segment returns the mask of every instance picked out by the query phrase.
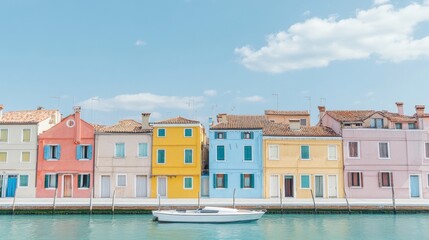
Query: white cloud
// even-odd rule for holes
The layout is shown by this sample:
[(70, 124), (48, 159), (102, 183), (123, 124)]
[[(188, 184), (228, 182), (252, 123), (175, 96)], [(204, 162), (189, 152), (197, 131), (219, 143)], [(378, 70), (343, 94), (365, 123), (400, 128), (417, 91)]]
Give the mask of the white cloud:
[(135, 42), (135, 46), (141, 47), (139, 46), (145, 46), (146, 44), (146, 42), (142, 40), (138, 40)]
[(367, 10), (358, 10), (354, 18), (340, 19), (333, 17), (324, 19), (316, 17), (290, 26), (288, 30), (269, 35), (267, 39), (267, 45), (255, 50), (248, 45), (234, 50), (240, 56), (240, 60), (243, 65), (251, 70), (278, 73), (293, 70), (328, 66), (333, 61), (374, 58), (383, 61), (398, 62), (416, 59), (429, 56), (429, 34), (419, 39), (414, 39), (413, 34), (418, 24), (429, 21), (429, 4), (422, 4), (414, 3), (402, 8), (396, 9), (390, 4), (379, 5)]
[(140, 93), (136, 94), (131, 94), (119, 95), (112, 98), (105, 99), (97, 97), (93, 97), (80, 103), (83, 108), (92, 109), (99, 111), (108, 112), (118, 110), (141, 111), (151, 111), (155, 109), (161, 108), (168, 109), (177, 109), (188, 110), (192, 108), (200, 108), (204, 106), (204, 98), (200, 96), (187, 97), (173, 96), (165, 96), (157, 95), (150, 93)]
[(204, 95), (212, 97), (210, 96), (216, 96), (217, 95), (217, 91), (212, 89), (208, 90), (205, 90), (204, 93), (203, 91)]
[(381, 5), (385, 4), (390, 3), (390, 0), (374, 0), (374, 5)]
[(254, 95), (255, 96), (251, 96), (242, 98), (237, 98), (240, 100), (248, 102), (262, 102), (266, 100), (264, 98), (260, 96)]

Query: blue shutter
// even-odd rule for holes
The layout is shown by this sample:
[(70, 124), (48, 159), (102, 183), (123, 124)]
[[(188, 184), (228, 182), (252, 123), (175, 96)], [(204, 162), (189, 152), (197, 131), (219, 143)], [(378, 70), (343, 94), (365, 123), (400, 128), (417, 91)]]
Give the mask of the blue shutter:
[(244, 160), (251, 161), (252, 159), (252, 147), (250, 146), (244, 146)]
[(302, 175), (301, 178), (301, 188), (310, 188), (310, 180), (309, 175)]
[(92, 144), (91, 146), (90, 144), (88, 147), (88, 156), (89, 160), (92, 160), (93, 148)]
[(254, 188), (254, 174), (250, 174), (250, 188)]
[(224, 139), (227, 139), (227, 132), (224, 132)]
[(228, 188), (228, 174), (224, 174), (224, 187), (227, 188)]
[(240, 174), (240, 187), (243, 188), (244, 188), (244, 174)]
[(61, 147), (62, 146), (58, 145), (57, 148), (56, 156), (58, 160), (60, 159)]
[(217, 160), (223, 161), (224, 159), (225, 161), (225, 150), (224, 146), (217, 146)]
[(254, 133), (252, 132), (250, 132), (250, 139), (253, 139), (254, 137)]
[(45, 180), (44, 187), (47, 188), (49, 187), (49, 176), (47, 175), (45, 175)]
[(213, 188), (217, 188), (217, 183), (216, 174), (213, 174)]
[(309, 159), (310, 157), (309, 150), (309, 146), (301, 146), (301, 159)]
[(243, 132), (241, 132), (241, 139), (244, 139), (245, 137), (245, 133)]
[(45, 160), (49, 159), (50, 155), (49, 157), (50, 147), (49, 145), (45, 145), (44, 148), (44, 158)]
[(81, 180), (83, 176), (84, 175), (79, 174), (78, 177), (78, 188), (81, 188), (81, 183), (82, 181)]
[(82, 159), (82, 147), (81, 145), (77, 145), (76, 148), (76, 158), (77, 160)]

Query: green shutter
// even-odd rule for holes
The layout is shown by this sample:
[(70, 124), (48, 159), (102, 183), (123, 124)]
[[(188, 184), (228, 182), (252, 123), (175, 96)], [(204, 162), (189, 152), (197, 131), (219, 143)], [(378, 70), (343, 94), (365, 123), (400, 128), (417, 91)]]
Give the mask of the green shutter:
[(47, 188), (49, 187), (49, 175), (45, 175), (45, 180), (44, 187)]
[(165, 150), (159, 149), (158, 152), (158, 163), (165, 163)]
[(228, 175), (226, 174), (224, 174), (224, 188), (228, 188)]
[(254, 133), (252, 132), (250, 132), (250, 139), (253, 139), (254, 137)]
[(244, 188), (244, 180), (245, 182), (244, 178), (244, 174), (240, 174), (240, 187), (243, 188)]
[(55, 188), (59, 187), (58, 186), (58, 174), (56, 174), (55, 177)]
[(252, 147), (250, 146), (244, 146), (244, 160), (249, 161), (253, 160), (252, 159)]
[(81, 184), (83, 175), (79, 174), (78, 177), (78, 188), (81, 188)]
[(243, 132), (241, 132), (241, 139), (244, 139), (245, 137), (245, 133)]
[(310, 159), (309, 146), (301, 146), (301, 159)]
[(213, 188), (217, 188), (217, 183), (216, 174), (213, 174)]
[(222, 161), (225, 160), (225, 150), (224, 146), (217, 146), (217, 159), (218, 161)]
[(305, 189), (310, 188), (310, 179), (309, 175), (301, 175), (301, 188)]
[(250, 188), (254, 188), (254, 174), (250, 174)]

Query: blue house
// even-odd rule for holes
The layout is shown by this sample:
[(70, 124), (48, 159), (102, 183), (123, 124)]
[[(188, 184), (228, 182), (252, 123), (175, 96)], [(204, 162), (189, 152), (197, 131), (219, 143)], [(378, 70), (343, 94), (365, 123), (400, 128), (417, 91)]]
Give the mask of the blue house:
[(218, 123), (211, 126), (209, 133), (210, 150), (209, 151), (209, 185), (211, 198), (232, 198), (235, 188), (235, 197), (240, 198), (263, 198), (263, 179), (262, 142), (262, 132), (264, 124), (267, 122), (265, 116), (256, 116), (236, 115), (218, 114), (217, 119)]

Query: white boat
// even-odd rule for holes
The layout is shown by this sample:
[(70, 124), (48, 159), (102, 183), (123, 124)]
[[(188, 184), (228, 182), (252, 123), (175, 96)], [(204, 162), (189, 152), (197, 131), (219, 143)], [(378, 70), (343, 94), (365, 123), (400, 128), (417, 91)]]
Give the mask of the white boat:
[(205, 207), (194, 210), (156, 210), (152, 211), (154, 221), (163, 222), (169, 222), (192, 223), (221, 223), (244, 222), (255, 221), (259, 219), (264, 215), (265, 211), (246, 210), (242, 210), (233, 208), (215, 207)]

